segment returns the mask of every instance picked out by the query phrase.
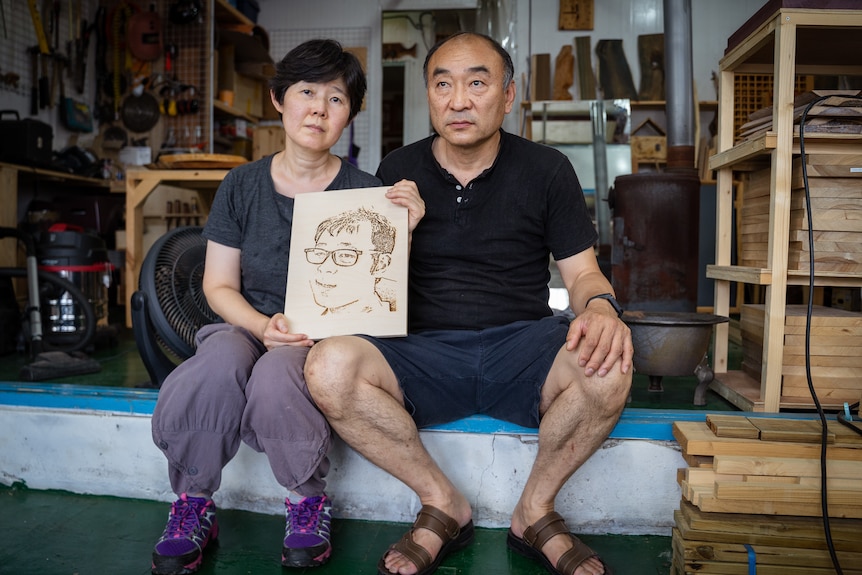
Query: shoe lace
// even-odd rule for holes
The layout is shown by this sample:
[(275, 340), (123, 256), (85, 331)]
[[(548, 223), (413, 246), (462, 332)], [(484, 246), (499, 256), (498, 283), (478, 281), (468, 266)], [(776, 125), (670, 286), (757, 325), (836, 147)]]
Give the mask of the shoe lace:
[(322, 502), (322, 497), (309, 497), (296, 504), (288, 502), (291, 530), (298, 533), (311, 533), (317, 530), (320, 514), (323, 507)]
[(198, 510), (199, 505), (189, 501), (183, 496), (178, 500), (172, 504), (170, 516), (165, 531), (165, 535), (170, 538), (187, 538), (200, 529), (200, 514), (202, 510)]

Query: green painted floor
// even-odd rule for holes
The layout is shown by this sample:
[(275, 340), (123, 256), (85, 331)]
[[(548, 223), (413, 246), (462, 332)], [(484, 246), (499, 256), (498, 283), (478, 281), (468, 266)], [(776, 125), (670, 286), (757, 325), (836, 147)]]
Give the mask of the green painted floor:
[[(0, 489), (0, 575), (144, 575), (149, 573), (151, 548), (164, 526), (169, 505), (157, 502), (4, 487)], [(208, 551), (199, 573), (203, 575), (225, 575), (310, 574), (321, 575), (374, 574), (378, 558), (390, 544), (399, 538), (407, 526), (402, 524), (335, 519), (333, 523), (333, 555), (329, 563), (321, 568), (287, 569), (280, 566), (281, 539), (284, 527), (282, 516), (219, 509), (220, 538), (217, 545)], [(540, 575), (546, 572), (537, 564), (507, 550), (505, 543), (506, 529), (479, 529), (473, 546), (445, 560), (437, 575)], [(618, 575), (666, 575), (670, 572), (671, 537), (647, 536), (585, 536), (581, 538), (602, 556)]]

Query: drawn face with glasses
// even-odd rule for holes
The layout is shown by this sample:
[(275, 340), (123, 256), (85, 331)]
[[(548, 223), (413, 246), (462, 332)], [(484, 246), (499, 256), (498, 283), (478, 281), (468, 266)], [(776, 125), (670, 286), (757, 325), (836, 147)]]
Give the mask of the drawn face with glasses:
[(390, 312), (390, 304), (383, 301), (377, 291), (378, 282), (391, 262), (391, 253), (394, 247), (395, 229), (383, 215), (360, 207), (320, 222), (315, 235), (315, 246), (304, 250), (307, 263), (317, 266), (309, 282), (315, 303), (323, 308), (323, 315), (348, 312), (355, 313), (367, 313), (380, 310)]
[(345, 248), (328, 251), (318, 247), (305, 249), (306, 259), (309, 263), (316, 265), (322, 264), (331, 256), (333, 263), (338, 266), (345, 267), (349, 267), (356, 264), (363, 252), (357, 249)]

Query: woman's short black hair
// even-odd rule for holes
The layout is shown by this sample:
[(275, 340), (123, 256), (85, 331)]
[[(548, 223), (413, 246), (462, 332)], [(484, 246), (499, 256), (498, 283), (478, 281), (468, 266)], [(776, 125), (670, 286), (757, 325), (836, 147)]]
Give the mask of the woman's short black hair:
[(289, 87), (298, 82), (323, 83), (342, 78), (347, 87), (347, 95), (350, 101), (350, 121), (354, 118), (360, 110), (367, 87), (366, 78), (359, 61), (354, 55), (344, 50), (339, 42), (331, 39), (314, 39), (303, 43), (288, 52), (281, 61), (276, 64), (276, 72), (269, 82), (269, 86), (278, 102), (283, 105), (284, 94)]

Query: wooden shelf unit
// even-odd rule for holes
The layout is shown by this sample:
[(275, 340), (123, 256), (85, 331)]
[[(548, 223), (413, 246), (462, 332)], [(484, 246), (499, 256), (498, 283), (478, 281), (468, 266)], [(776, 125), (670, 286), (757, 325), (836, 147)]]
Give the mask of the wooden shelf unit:
[[(783, 409), (813, 408), (813, 401), (807, 405), (781, 396), (784, 329), (787, 285), (808, 285), (808, 271), (788, 271), (788, 249), (792, 160), (799, 151), (799, 140), (793, 134), (794, 80), (797, 74), (860, 75), (862, 70), (857, 51), (862, 33), (862, 9), (806, 9), (784, 8), (781, 2), (772, 2), (776, 10), (771, 14), (761, 12), (743, 27), (731, 39), (732, 45), (720, 62), (719, 101), (719, 125), (717, 153), (710, 158), (709, 166), (717, 174), (716, 237), (716, 264), (707, 268), (706, 276), (715, 280), (714, 314), (729, 315), (731, 281), (765, 286), (764, 346), (761, 378), (759, 382), (741, 372), (729, 371), (727, 362), (729, 331), (727, 323), (716, 325), (713, 355), (715, 378), (711, 388), (743, 410), (776, 413)], [(731, 265), (731, 249), (734, 171), (750, 170), (754, 159), (769, 160), (772, 169), (769, 204), (768, 268), (760, 269)], [(774, 78), (773, 109), (773, 131), (757, 139), (734, 144), (734, 78), (736, 73), (772, 73)], [(834, 134), (805, 136), (805, 154), (831, 154), (862, 153), (862, 137)], [(862, 274), (816, 273), (816, 285), (854, 287), (862, 286)], [(824, 408), (834, 409), (841, 406), (823, 403)]]

